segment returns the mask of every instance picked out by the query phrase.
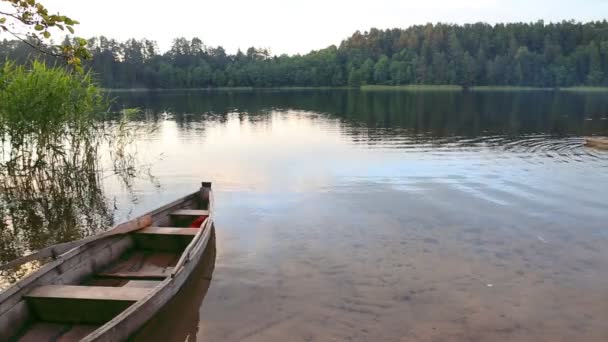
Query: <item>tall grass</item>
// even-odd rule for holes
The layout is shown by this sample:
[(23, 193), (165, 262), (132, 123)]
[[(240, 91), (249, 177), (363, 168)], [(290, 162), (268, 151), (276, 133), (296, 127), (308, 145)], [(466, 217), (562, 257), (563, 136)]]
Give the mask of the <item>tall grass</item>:
[(4, 262), (53, 244), (77, 239), (108, 228), (112, 224), (113, 212), (102, 190), (102, 181), (101, 149), (113, 151), (110, 172), (122, 174), (125, 180), (132, 176), (135, 160), (125, 145), (129, 143), (129, 125), (119, 118), (120, 124), (107, 125), (105, 119), (108, 114), (109, 102), (104, 94), (94, 83), (89, 75), (73, 73), (62, 68), (49, 67), (42, 63), (35, 62), (28, 66), (19, 66), (7, 61), (0, 69), (0, 263)]

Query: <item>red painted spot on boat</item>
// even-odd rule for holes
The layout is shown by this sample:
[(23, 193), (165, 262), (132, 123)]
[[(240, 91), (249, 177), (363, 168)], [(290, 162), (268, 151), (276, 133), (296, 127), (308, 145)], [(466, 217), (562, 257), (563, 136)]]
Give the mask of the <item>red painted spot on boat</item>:
[(203, 215), (201, 216), (200, 216), (191, 223), (189, 227), (192, 228), (199, 228), (203, 222), (207, 219), (208, 215)]

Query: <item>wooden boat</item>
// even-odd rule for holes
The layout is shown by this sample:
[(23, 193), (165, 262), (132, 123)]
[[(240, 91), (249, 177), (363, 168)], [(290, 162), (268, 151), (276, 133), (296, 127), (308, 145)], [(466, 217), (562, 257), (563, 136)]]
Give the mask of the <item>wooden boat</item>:
[(198, 333), (200, 321), (200, 313), (201, 305), (208, 291), (211, 281), (215, 266), (216, 250), (215, 232), (212, 228), (212, 233), (202, 257), (197, 266), (186, 283), (176, 296), (147, 322), (144, 326), (135, 333), (129, 337), (129, 341), (134, 342), (163, 341), (187, 341), (193, 339)]
[(608, 150), (608, 137), (588, 137), (587, 136), (585, 145), (589, 147), (597, 148), (600, 149), (604, 149)]
[[(53, 260), (0, 294), (0, 341), (116, 341), (125, 340), (149, 320), (178, 292), (194, 269), (203, 254), (213, 228), (214, 203), (210, 183), (203, 183), (200, 190), (135, 219), (122, 224), (107, 232), (75, 242), (53, 246), (16, 262), (10, 262), (11, 266), (50, 255), (54, 256)], [(197, 228), (190, 227), (194, 222), (200, 222)]]

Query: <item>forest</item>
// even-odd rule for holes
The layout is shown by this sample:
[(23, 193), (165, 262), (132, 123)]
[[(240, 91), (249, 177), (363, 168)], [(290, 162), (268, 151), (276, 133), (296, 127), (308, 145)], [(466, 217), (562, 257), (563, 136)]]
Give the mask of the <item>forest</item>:
[[(102, 86), (108, 88), (195, 88), (218, 87), (300, 87), (380, 85), (406, 85), (410, 84), (475, 86), (490, 85), (548, 87), (589, 86), (608, 86), (608, 21), (584, 23), (569, 21), (545, 24), (542, 20), (534, 23), (491, 24), (481, 23), (461, 25), (443, 24), (416, 25), (405, 29), (371, 29), (365, 32), (356, 32), (338, 45), (300, 55), (272, 55), (268, 50), (253, 47), (229, 55), (222, 46), (208, 46), (200, 39), (175, 38), (169, 51), (162, 53), (152, 39), (130, 39), (123, 42), (104, 37), (94, 37), (87, 41), (93, 58), (84, 62), (83, 66), (91, 71)], [(0, 41), (0, 59), (26, 63), (33, 59), (43, 59), (53, 64), (53, 57), (35, 54), (24, 42), (13, 40)]]

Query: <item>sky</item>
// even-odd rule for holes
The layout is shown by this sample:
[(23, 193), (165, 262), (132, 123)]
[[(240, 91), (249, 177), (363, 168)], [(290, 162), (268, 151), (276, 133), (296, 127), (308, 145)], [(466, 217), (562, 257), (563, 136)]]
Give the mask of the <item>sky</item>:
[(232, 54), (239, 48), (245, 50), (251, 46), (269, 48), (272, 54), (286, 54), (305, 53), (339, 43), (357, 30), (362, 32), (374, 27), (382, 29), (391, 28), (405, 28), (412, 25), (441, 22), (458, 24), (480, 22), (494, 23), (501, 22), (530, 22), (543, 19), (546, 23), (573, 19), (579, 21), (602, 20), (608, 17), (608, 0), (420, 0), (414, 1), (398, 0), (311, 0), (301, 1), (279, 0), (225, 0), (221, 1), (191, 0), (163, 1), (155, 0), (42, 0), (43, 4), (52, 12), (59, 12), (82, 22), (76, 27), (77, 35), (87, 38), (100, 35), (121, 40), (132, 38), (147, 38), (157, 41), (162, 52), (169, 49), (175, 37), (200, 37), (207, 46), (221, 45)]

